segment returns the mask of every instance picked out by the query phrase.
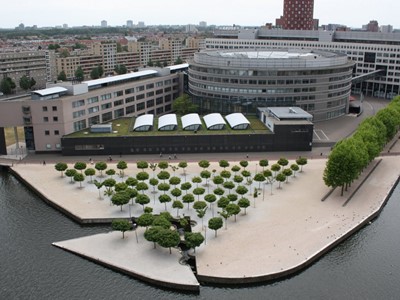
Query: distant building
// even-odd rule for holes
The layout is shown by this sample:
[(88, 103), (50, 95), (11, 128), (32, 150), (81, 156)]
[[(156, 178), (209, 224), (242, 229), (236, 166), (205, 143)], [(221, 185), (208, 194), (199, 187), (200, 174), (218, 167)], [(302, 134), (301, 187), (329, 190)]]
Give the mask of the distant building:
[(391, 25), (382, 25), (380, 28), (380, 32), (385, 33), (392, 33), (393, 31), (393, 26)]
[(109, 26), (107, 24), (107, 21), (106, 20), (102, 20), (101, 23), (101, 27), (105, 28), (105, 27)]
[(144, 28), (145, 26), (145, 22), (141, 21), (138, 22), (138, 27), (140, 28)]
[(366, 26), (366, 31), (371, 32), (379, 32), (379, 25), (377, 21), (375, 20), (371, 20)]
[(61, 26), (65, 29), (69, 28), (68, 27), (68, 24), (64, 24)]
[(133, 28), (133, 21), (131, 20), (127, 20), (126, 25), (128, 28)]
[(276, 26), (280, 28), (291, 30), (312, 30), (318, 28), (318, 20), (313, 20), (314, 4), (314, 0), (304, 0), (300, 1), (296, 0), (284, 0), (284, 5), (283, 16), (279, 19), (276, 20)]
[(203, 21), (199, 22), (199, 27), (207, 27), (207, 22)]
[(190, 24), (186, 25), (186, 27), (185, 32), (188, 33), (192, 32), (196, 32), (198, 31), (195, 25), (191, 24)]

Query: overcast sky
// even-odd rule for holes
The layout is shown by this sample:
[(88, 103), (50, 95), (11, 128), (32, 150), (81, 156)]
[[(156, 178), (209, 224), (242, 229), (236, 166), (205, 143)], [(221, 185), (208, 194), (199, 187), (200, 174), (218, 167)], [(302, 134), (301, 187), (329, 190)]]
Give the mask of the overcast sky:
[[(101, 20), (106, 20), (109, 26), (125, 25), (127, 20), (132, 20), (136, 25), (138, 21), (143, 21), (146, 25), (169, 24), (197, 24), (201, 21), (205, 21), (209, 25), (252, 25), (259, 26), (268, 22), (275, 23), (275, 19), (283, 13), (283, 0), (229, 0), (225, 1), (209, 0), (143, 0), (139, 1), (127, 0), (71, 0), (67, 1), (47, 0), (14, 0), (3, 4), (0, 11), (0, 28), (13, 28), (22, 23), (26, 26), (36, 25), (40, 27), (66, 24), (70, 27), (84, 25), (100, 25)], [(399, 4), (396, 0), (315, 0), (314, 17), (319, 19), (321, 24), (343, 24), (357, 29), (371, 20), (377, 20), (381, 26), (389, 24), (400, 29)]]

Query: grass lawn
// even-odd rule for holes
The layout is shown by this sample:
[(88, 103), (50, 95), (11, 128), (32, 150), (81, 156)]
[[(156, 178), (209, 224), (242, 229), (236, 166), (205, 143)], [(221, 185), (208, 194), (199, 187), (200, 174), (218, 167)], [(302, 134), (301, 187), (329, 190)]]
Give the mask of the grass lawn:
[(113, 133), (90, 133), (90, 128), (67, 135), (66, 137), (76, 138), (79, 137), (102, 137), (125, 136), (147, 136), (152, 135), (156, 136), (163, 135), (195, 135), (193, 134), (202, 135), (221, 135), (232, 134), (236, 135), (245, 134), (267, 134), (271, 133), (265, 125), (255, 116), (246, 116), (250, 123), (250, 127), (245, 130), (232, 130), (227, 124), (224, 130), (207, 130), (203, 120), (202, 121), (202, 129), (198, 130), (197, 133), (190, 131), (186, 131), (182, 130), (181, 120), (178, 116), (178, 129), (173, 131), (158, 131), (158, 118), (154, 118), (154, 125), (152, 130), (145, 132), (136, 132), (132, 131), (135, 122), (135, 118), (122, 118), (111, 121)]

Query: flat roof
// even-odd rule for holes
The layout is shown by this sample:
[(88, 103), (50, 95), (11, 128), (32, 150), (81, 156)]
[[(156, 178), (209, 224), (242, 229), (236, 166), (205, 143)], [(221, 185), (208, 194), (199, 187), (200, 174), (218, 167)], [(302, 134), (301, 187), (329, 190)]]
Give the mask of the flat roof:
[(165, 67), (168, 69), (170, 69), (170, 71), (178, 70), (181, 69), (188, 68), (189, 66), (189, 64), (187, 63), (183, 63), (185, 64), (181, 64), (170, 66)]
[(220, 113), (210, 113), (212, 114), (205, 115), (203, 118), (207, 128), (208, 129), (216, 125), (217, 125), (221, 124), (226, 125), (226, 123)]
[(174, 125), (177, 126), (177, 119), (176, 114), (167, 114), (160, 117), (159, 116), (158, 123), (158, 128), (159, 130), (166, 126)]
[(311, 119), (314, 117), (313, 116), (299, 107), (269, 107), (267, 108), (260, 108), (261, 112), (262, 111), (268, 110), (271, 114), (280, 119)]
[(134, 130), (143, 126), (153, 126), (154, 115), (152, 114), (144, 114), (146, 115), (142, 115), (136, 118), (134, 126)]
[(108, 83), (116, 82), (130, 79), (144, 76), (153, 75), (157, 74), (159, 72), (155, 70), (146, 70), (142, 71), (135, 72), (119, 75), (102, 78), (82, 82), (85, 83), (90, 87), (101, 85)]
[(245, 116), (241, 113), (233, 113), (226, 116), (225, 117), (225, 118), (228, 122), (231, 128), (235, 128), (236, 126), (244, 124), (248, 124), (249, 125), (250, 123)]
[(192, 114), (188, 114), (181, 117), (182, 127), (184, 129), (190, 126), (195, 125), (200, 125), (201, 127), (202, 123), (201, 120), (198, 114), (196, 113), (190, 113)]
[(62, 87), (52, 87), (50, 88), (39, 90), (34, 91), (31, 93), (37, 94), (41, 96), (45, 96), (60, 93), (69, 91), (66, 88)]
[(288, 51), (283, 51), (275, 50), (273, 51), (242, 51), (234, 52), (224, 51), (208, 52), (212, 55), (218, 56), (226, 58), (239, 58), (252, 59), (279, 59), (310, 58), (314, 58), (321, 57), (321, 55), (314, 53), (310, 51), (298, 51), (294, 50)]

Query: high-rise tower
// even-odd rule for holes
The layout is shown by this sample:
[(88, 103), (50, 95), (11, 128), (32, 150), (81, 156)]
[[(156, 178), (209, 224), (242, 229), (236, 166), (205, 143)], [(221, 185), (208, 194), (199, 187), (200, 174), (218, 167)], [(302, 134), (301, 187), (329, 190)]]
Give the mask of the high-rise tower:
[(293, 30), (313, 30), (315, 22), (313, 18), (314, 0), (284, 0), (284, 5), (283, 16), (279, 19), (276, 20), (276, 25), (280, 26), (284, 29)]

